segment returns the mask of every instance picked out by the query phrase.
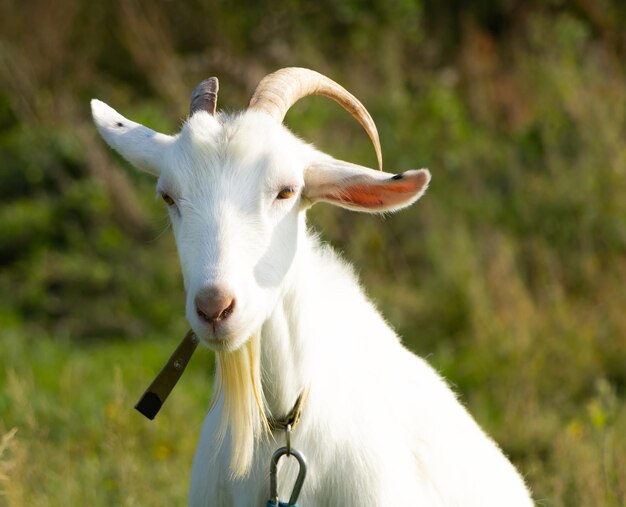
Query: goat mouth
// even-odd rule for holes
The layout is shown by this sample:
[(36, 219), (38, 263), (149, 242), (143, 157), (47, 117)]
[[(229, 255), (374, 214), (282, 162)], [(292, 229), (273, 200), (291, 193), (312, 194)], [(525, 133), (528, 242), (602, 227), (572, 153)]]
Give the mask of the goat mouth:
[(250, 322), (241, 322), (237, 319), (230, 318), (217, 320), (210, 322), (200, 318), (195, 313), (187, 316), (189, 323), (197, 336), (203, 344), (212, 350), (219, 352), (231, 352), (240, 348), (242, 344), (246, 342), (254, 327)]
[(238, 334), (228, 332), (218, 326), (217, 329), (213, 329), (209, 326), (206, 326), (203, 333), (196, 333), (199, 339), (212, 350), (218, 352), (231, 352), (239, 348), (245, 340), (240, 340)]
[(195, 314), (193, 319), (188, 319), (197, 336), (203, 341), (213, 343), (218, 343), (227, 341), (231, 338), (232, 334), (228, 329), (229, 327), (225, 321), (219, 320), (208, 321), (199, 317)]

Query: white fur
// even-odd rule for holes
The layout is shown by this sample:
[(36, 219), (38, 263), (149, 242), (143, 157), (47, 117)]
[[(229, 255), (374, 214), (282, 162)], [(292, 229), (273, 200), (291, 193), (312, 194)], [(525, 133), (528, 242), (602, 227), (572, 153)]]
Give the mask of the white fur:
[[(158, 190), (174, 198), (176, 205), (169, 208), (187, 292), (187, 317), (196, 334), (219, 354), (231, 354), (258, 339), (261, 404), (267, 412), (279, 416), (288, 412), (300, 392), (309, 390), (301, 420), (294, 430), (292, 444), (306, 455), (310, 468), (298, 503), (305, 507), (361, 507), (385, 505), (507, 507), (533, 505), (522, 478), (493, 441), (484, 434), (439, 375), (424, 361), (408, 351), (363, 293), (352, 270), (306, 229), (304, 211), (318, 199), (357, 209), (377, 212), (398, 209), (414, 202), (426, 188), (430, 175), (424, 171), (408, 171), (403, 178), (411, 192), (390, 204), (381, 188), (392, 188), (391, 175), (337, 161), (295, 138), (288, 130), (262, 113), (247, 112), (237, 116), (194, 114), (178, 136), (135, 136), (128, 142), (121, 142), (114, 123), (128, 121), (100, 102), (93, 103), (94, 118), (105, 140), (130, 160), (159, 175)], [(261, 416), (238, 420), (224, 412), (228, 400), (223, 389), (205, 420), (193, 464), (189, 504), (197, 507), (260, 507), (269, 499), (269, 465), (272, 452), (284, 442), (281, 434), (267, 436)], [(215, 334), (195, 315), (194, 296), (208, 284), (227, 288), (237, 299), (236, 310)], [(344, 199), (355, 183), (382, 199), (380, 205), (346, 203)], [(295, 472), (289, 462), (280, 473), (281, 498), (287, 499)], [(220, 437), (223, 421), (249, 425), (248, 440), (234, 436), (233, 425)], [(287, 185), (297, 190), (293, 199), (275, 200), (276, 194)]]

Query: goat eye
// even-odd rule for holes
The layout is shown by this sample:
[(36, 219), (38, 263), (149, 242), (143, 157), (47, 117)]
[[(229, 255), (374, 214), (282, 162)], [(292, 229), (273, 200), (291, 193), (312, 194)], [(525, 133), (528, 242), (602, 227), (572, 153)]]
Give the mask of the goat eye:
[(291, 187), (286, 187), (282, 189), (281, 189), (279, 193), (277, 194), (276, 199), (282, 200), (291, 198), (296, 194), (295, 189)]
[(170, 206), (174, 205), (174, 200), (167, 194), (162, 194), (162, 197), (165, 202), (168, 206)]

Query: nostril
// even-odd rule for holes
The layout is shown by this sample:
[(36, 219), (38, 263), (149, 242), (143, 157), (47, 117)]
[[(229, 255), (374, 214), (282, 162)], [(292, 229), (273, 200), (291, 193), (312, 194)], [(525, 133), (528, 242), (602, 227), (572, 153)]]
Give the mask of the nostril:
[(231, 298), (230, 302), (227, 307), (223, 309), (221, 313), (218, 315), (217, 320), (227, 319), (233, 312), (235, 307), (235, 299)]
[(225, 320), (234, 312), (235, 306), (235, 298), (221, 290), (214, 287), (201, 290), (196, 296), (195, 300), (196, 314), (203, 320), (211, 324)]
[(203, 320), (209, 322), (210, 322), (210, 319), (208, 315), (203, 312), (197, 305), (196, 307), (196, 312), (199, 317)]

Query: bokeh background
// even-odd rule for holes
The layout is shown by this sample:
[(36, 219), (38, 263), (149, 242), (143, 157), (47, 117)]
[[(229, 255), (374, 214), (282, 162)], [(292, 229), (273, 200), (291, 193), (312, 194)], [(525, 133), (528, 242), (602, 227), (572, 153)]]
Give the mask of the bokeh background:
[[(1, 0), (0, 17), (0, 506), (93, 505), (184, 505), (194, 444), (210, 398), (213, 365), (210, 352), (200, 351), (155, 422), (146, 421), (131, 407), (185, 332), (183, 291), (175, 248), (162, 204), (154, 199), (154, 180), (132, 168), (101, 142), (90, 120), (89, 99), (99, 97), (130, 118), (167, 133), (176, 133), (185, 117), (192, 87), (213, 74), (222, 82), (218, 107), (232, 111), (244, 107), (258, 80), (279, 67), (296, 65), (314, 68), (343, 84), (365, 103), (379, 126), (387, 171), (429, 167), (434, 177), (430, 189), (417, 206), (384, 219), (320, 206), (311, 213), (311, 224), (355, 265), (368, 292), (411, 349), (428, 359), (449, 380), (482, 426), (497, 440), (526, 477), (540, 506), (626, 506), (626, 30), (626, 4), (620, 0), (395, 0), (175, 1)], [(330, 154), (375, 167), (374, 153), (365, 134), (350, 116), (326, 98), (308, 98), (287, 115), (286, 125)]]

